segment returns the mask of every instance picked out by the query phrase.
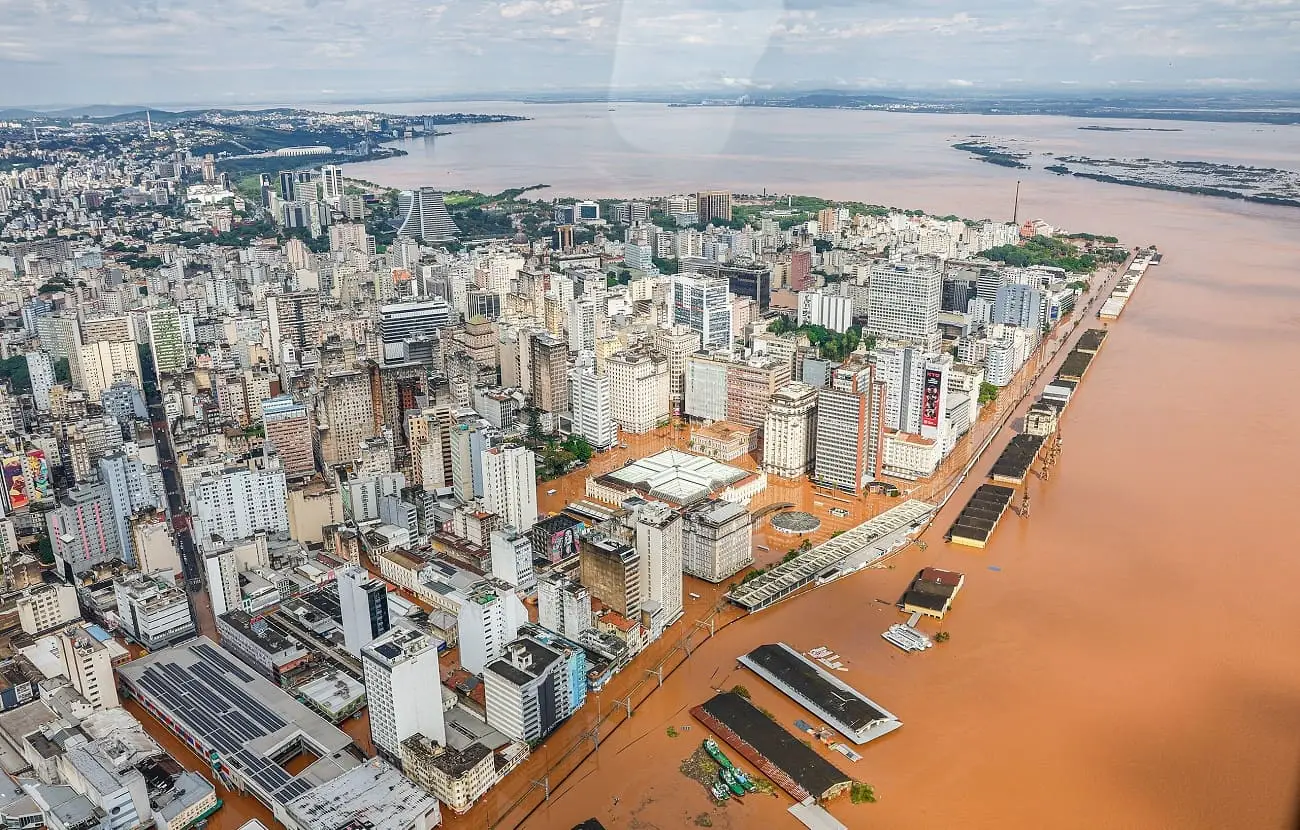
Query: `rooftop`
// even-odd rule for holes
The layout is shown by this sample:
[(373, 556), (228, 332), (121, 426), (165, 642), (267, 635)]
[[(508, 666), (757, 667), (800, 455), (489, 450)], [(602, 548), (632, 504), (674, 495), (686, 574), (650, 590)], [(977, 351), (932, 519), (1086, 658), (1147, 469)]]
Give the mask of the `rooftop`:
[(614, 483), (656, 498), (664, 499), (680, 504), (689, 504), (703, 499), (713, 493), (750, 476), (750, 472), (701, 456), (671, 449), (640, 459), (598, 478), (601, 483)]
[(353, 830), (358, 827), (370, 830), (408, 830), (426, 816), (434, 816), (433, 824), (441, 823), (438, 802), (393, 767), (380, 759), (373, 759), (299, 797), (288, 805), (288, 812), (305, 826), (318, 830)]

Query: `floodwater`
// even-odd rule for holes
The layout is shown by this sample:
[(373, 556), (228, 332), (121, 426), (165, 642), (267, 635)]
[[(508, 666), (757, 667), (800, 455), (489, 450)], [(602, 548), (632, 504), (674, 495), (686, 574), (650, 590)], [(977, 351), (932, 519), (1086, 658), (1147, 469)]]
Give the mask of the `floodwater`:
[[(847, 660), (845, 679), (900, 717), (905, 727), (865, 747), (857, 764), (820, 749), (852, 776), (875, 785), (880, 803), (854, 806), (841, 799), (830, 810), (852, 828), (1282, 828), (1295, 823), (1300, 766), (1300, 605), (1294, 598), (1300, 563), (1294, 552), (1292, 467), (1300, 456), (1300, 440), (1288, 417), (1300, 406), (1300, 267), (1300, 211), (1117, 186), (977, 163), (946, 147), (954, 137), (976, 134), (1032, 140), (1048, 151), (1226, 161), (1299, 169), (1296, 128), (1184, 124), (1182, 133), (1077, 132), (1086, 121), (801, 111), (658, 109), (620, 105), (616, 114), (599, 107), (535, 108), (537, 122), (477, 127), (438, 140), (430, 153), (354, 167), (348, 173), (396, 187), (423, 184), (491, 190), (548, 181), (561, 193), (636, 195), (720, 187), (814, 194), (973, 216), (1008, 216), (1016, 178), (1023, 180), (1019, 213), (1072, 229), (1114, 234), (1129, 244), (1157, 244), (1165, 254), (1117, 323), (1063, 422), (1064, 452), (1048, 483), (1031, 478), (1032, 518), (1007, 517), (984, 552), (946, 545), (941, 536), (963, 501), (956, 498), (925, 537), (928, 549), (910, 548), (888, 569), (868, 570), (728, 627), (701, 648), (568, 780), (524, 826), (565, 828), (594, 815), (611, 827), (679, 828), (708, 812), (713, 827), (794, 826), (785, 795), (716, 807), (676, 769), (703, 736), (687, 712), (718, 688), (742, 682), (788, 729), (803, 712), (733, 661), (759, 643), (784, 640), (802, 650), (826, 644)], [(923, 655), (903, 655), (878, 636), (901, 616), (873, 599), (895, 599), (916, 569), (931, 564), (966, 572), (968, 581), (943, 627), (952, 639)]]

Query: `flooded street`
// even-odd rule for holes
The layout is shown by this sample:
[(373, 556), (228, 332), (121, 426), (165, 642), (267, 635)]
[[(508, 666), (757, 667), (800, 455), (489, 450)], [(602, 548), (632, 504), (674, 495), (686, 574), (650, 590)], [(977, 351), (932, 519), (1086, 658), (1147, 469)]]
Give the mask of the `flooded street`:
[[(949, 546), (941, 536), (965, 500), (961, 492), (924, 538), (928, 549), (908, 548), (889, 568), (865, 571), (726, 627), (685, 662), (524, 824), (529, 828), (565, 828), (594, 815), (610, 827), (681, 828), (706, 812), (714, 828), (794, 827), (784, 795), (712, 807), (702, 788), (676, 771), (703, 735), (686, 710), (738, 682), (787, 729), (806, 714), (734, 661), (753, 646), (783, 639), (801, 650), (827, 644), (847, 662), (846, 680), (901, 718), (904, 728), (864, 747), (858, 764), (818, 748), (851, 776), (875, 785), (879, 804), (832, 803), (830, 810), (851, 828), (1278, 828), (1294, 826), (1300, 776), (1300, 608), (1290, 588), (1300, 577), (1291, 528), (1293, 464), (1300, 458), (1300, 437), (1285, 418), (1300, 405), (1295, 366), (1300, 349), (1300, 211), (1085, 181), (973, 162), (948, 146), (956, 136), (1010, 136), (1055, 151), (1297, 167), (1297, 129), (1181, 123), (1177, 133), (1081, 133), (1081, 119), (919, 116), (800, 110), (737, 113), (622, 107), (616, 117), (577, 107), (531, 108), (536, 121), (472, 129), (473, 141), (451, 136), (406, 158), (355, 167), (355, 174), (393, 186), (421, 184), (489, 190), (548, 181), (558, 194), (633, 196), (710, 188), (811, 194), (977, 217), (1010, 215), (1014, 183), (1021, 178), (1020, 218), (1038, 217), (1071, 230), (1113, 234), (1129, 245), (1157, 244), (1164, 253), (1118, 322), (1063, 421), (1064, 451), (1048, 483), (1031, 478), (1032, 518), (1006, 517), (985, 551)], [(952, 639), (924, 654), (902, 654), (878, 636), (902, 616), (874, 599), (895, 600), (915, 571), (927, 564), (965, 572), (968, 582), (942, 627)], [(584, 711), (563, 727), (556, 746), (568, 746), (592, 714)], [(726, 119), (731, 140), (698, 138)], [(540, 498), (543, 511), (573, 491), (566, 480), (555, 499)], [(976, 479), (992, 464), (992, 453), (976, 466)], [(624, 127), (639, 117), (635, 139)]]

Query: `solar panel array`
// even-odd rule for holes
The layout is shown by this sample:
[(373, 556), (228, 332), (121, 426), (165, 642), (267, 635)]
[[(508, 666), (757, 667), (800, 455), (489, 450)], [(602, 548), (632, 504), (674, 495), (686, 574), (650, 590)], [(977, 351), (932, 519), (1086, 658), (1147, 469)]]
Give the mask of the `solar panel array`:
[(275, 733), (290, 724), (228, 679), (225, 674), (248, 683), (254, 679), (206, 643), (197, 643), (187, 648), (202, 660), (186, 668), (175, 663), (162, 662), (148, 667), (139, 677), (137, 684), (152, 696), (206, 746), (217, 751), (223, 760), (280, 803), (288, 803), (312, 789), (312, 785), (290, 775), (276, 762), (253, 754), (244, 748), (248, 743)]

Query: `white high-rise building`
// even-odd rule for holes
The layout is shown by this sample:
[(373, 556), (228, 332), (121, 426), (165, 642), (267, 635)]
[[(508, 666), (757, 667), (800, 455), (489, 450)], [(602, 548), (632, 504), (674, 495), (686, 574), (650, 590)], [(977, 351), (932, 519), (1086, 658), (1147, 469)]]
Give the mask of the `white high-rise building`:
[(472, 674), (482, 674), (485, 666), (502, 656), (506, 645), (517, 637), (520, 627), (528, 622), (527, 611), (511, 586), (496, 580), (483, 580), (470, 587), (458, 613), (458, 633), (461, 665)]
[(191, 499), (196, 542), (202, 547), (212, 547), (213, 536), (228, 541), (244, 539), (258, 532), (281, 533), (289, 531), (286, 478), (283, 470), (275, 465), (260, 469), (230, 468), (218, 473), (204, 475), (193, 485)]
[(53, 361), (48, 354), (42, 351), (27, 352), (25, 357), (32, 386), (33, 399), (37, 410), (41, 412), (50, 412), (50, 392), (56, 382), (56, 375)]
[(942, 298), (943, 278), (941, 270), (928, 261), (917, 259), (907, 259), (878, 264), (870, 269), (870, 291), (868, 305), (866, 331), (881, 338), (915, 344), (932, 351), (938, 350), (941, 340), (938, 324)]
[(114, 675), (111, 651), (90, 632), (88, 623), (75, 623), (58, 633), (57, 638), (60, 659), (65, 673), (72, 685), (91, 706), (98, 710), (120, 707)]
[(852, 325), (853, 319), (853, 301), (851, 297), (838, 294), (828, 290), (800, 292), (798, 296), (798, 325), (816, 325), (840, 333), (847, 332)]
[(184, 372), (188, 365), (187, 353), (180, 313), (175, 306), (163, 306), (149, 311), (147, 315), (151, 350), (156, 374), (160, 377), (166, 374), (174, 374)]
[(365, 570), (355, 565), (338, 570), (336, 580), (344, 631), (345, 646), (350, 653), (359, 657), (363, 646), (387, 632), (391, 626), (386, 585), (379, 580), (374, 578)]
[(686, 326), (700, 335), (704, 350), (729, 349), (731, 344), (732, 312), (728, 280), (723, 277), (713, 277), (693, 273), (674, 276), (672, 299), (672, 323)]
[(876, 367), (876, 378), (885, 383), (884, 412), (884, 425), (887, 429), (934, 439), (945, 436), (947, 428), (948, 378), (952, 360), (951, 356), (925, 353), (917, 347), (894, 348), (881, 347), (871, 354)]
[(532, 561), (532, 546), (528, 536), (508, 529), (492, 531), (490, 548), (493, 577), (507, 583), (525, 594), (531, 594), (536, 590), (537, 580)]
[(590, 590), (579, 581), (561, 573), (552, 573), (538, 582), (539, 623), (545, 628), (560, 634), (577, 642), (582, 632), (593, 627), (593, 619)]
[(401, 224), (398, 230), (399, 235), (418, 237), (425, 242), (440, 242), (454, 240), (460, 231), (446, 208), (443, 193), (433, 188), (424, 187), (414, 191), (402, 191), (398, 197), (398, 218)]
[(569, 372), (570, 393), (573, 421), (573, 433), (582, 437), (598, 452), (612, 448), (617, 442), (617, 430), (612, 415), (612, 384), (610, 375), (604, 372), (598, 372), (589, 356)]
[(341, 167), (334, 165), (326, 165), (321, 168), (321, 198), (326, 202), (335, 206), (339, 205), (344, 194), (343, 172)]
[(639, 556), (641, 591), (641, 609), (643, 613), (649, 611), (652, 637), (656, 637), (668, 626), (680, 618), (683, 612), (682, 587), (683, 555), (682, 516), (666, 504), (651, 501), (637, 512), (636, 531), (636, 549)]
[(596, 341), (605, 335), (607, 329), (606, 306), (603, 297), (584, 294), (568, 302), (567, 315), (567, 325), (569, 350), (575, 353), (594, 350)]
[(489, 511), (501, 516), (506, 523), (522, 533), (526, 533), (537, 521), (536, 457), (533, 452), (518, 444), (507, 444), (489, 449), (482, 454), (484, 485), (484, 501)]
[(123, 556), (129, 563), (138, 564), (130, 524), (131, 517), (142, 510), (159, 508), (163, 503), (161, 472), (147, 469), (133, 445), (129, 449), (117, 451), (100, 458), (97, 465), (101, 481), (109, 488), (117, 531)]
[(239, 584), (239, 570), (236, 555), (232, 549), (226, 548), (221, 550), (208, 552), (204, 557), (204, 574), (214, 618), (233, 610), (241, 608), (241, 594)]
[(656, 328), (653, 334), (653, 349), (666, 358), (668, 367), (670, 412), (677, 414), (682, 413), (685, 400), (686, 374), (688, 357), (701, 348), (701, 334), (687, 326), (681, 324)]
[(682, 515), (682, 568), (684, 572), (716, 584), (738, 572), (753, 562), (752, 538), (753, 518), (749, 511), (742, 505), (720, 500), (709, 500), (696, 503)]
[(668, 361), (658, 354), (640, 350), (624, 350), (606, 357), (605, 369), (611, 380), (611, 418), (625, 432), (641, 434), (649, 432), (670, 419), (670, 386)]
[(439, 669), (437, 641), (414, 629), (394, 628), (361, 648), (361, 656), (372, 740), (377, 750), (391, 759), (400, 759), (402, 741), (418, 733), (440, 744), (446, 744), (446, 730)]
[(791, 382), (777, 390), (772, 397), (763, 432), (763, 469), (769, 473), (786, 478), (799, 478), (811, 470), (814, 456), (818, 390), (811, 386), (800, 382)]
[(142, 383), (137, 347), (134, 342), (101, 340), (81, 345), (78, 358), (82, 376), (82, 386), (92, 401), (98, 402), (103, 391), (109, 388), (115, 381), (126, 380), (139, 388)]

